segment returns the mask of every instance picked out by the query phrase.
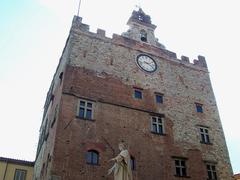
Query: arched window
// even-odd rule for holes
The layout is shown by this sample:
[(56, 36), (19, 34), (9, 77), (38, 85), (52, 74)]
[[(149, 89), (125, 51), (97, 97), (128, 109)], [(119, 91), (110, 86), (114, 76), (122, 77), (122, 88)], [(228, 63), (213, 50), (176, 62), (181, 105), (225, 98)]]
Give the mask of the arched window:
[(87, 153), (87, 155), (86, 160), (88, 164), (97, 165), (99, 164), (99, 153), (97, 151), (93, 150), (89, 150)]
[(134, 157), (132, 156), (130, 157), (131, 169), (134, 170), (136, 169), (136, 162)]
[(146, 42), (147, 42), (147, 34), (145, 30), (141, 30), (140, 33), (140, 37), (141, 41)]

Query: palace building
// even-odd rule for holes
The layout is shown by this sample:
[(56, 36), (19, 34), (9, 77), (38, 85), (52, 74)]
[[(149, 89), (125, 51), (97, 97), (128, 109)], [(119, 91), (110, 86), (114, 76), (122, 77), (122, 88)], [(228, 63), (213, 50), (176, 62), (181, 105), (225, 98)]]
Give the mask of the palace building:
[(151, 22), (151, 18), (140, 9), (133, 11), (128, 21), (129, 29), (121, 35), (113, 34), (112, 38), (106, 37), (104, 30), (100, 29), (95, 33), (89, 31), (89, 25), (82, 23), (82, 18), (77, 16), (74, 17), (68, 38), (48, 92), (45, 103), (34, 170), (34, 180), (94, 180), (113, 179), (113, 175), (107, 176), (107, 171), (112, 165), (108, 160), (119, 154), (118, 143), (124, 141), (127, 145), (130, 153), (134, 180), (176, 180), (180, 179), (203, 180), (231, 180), (233, 175), (223, 130), (220, 119), (216, 102), (213, 91), (205, 58), (201, 55), (191, 63), (186, 55), (178, 59), (175, 53), (166, 49), (157, 39), (154, 34), (156, 26)]

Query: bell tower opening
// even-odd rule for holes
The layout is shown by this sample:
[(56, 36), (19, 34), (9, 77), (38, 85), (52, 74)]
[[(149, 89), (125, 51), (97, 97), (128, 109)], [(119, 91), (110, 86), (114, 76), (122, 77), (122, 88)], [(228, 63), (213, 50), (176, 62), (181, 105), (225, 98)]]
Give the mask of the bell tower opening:
[(154, 30), (155, 32), (156, 26), (151, 22), (151, 18), (149, 15), (145, 14), (143, 10), (140, 7), (138, 10), (134, 10), (132, 13), (132, 14), (127, 23), (128, 26), (129, 24), (129, 30), (128, 28), (127, 32), (122, 33), (123, 36), (137, 41), (147, 43), (150, 45), (156, 46), (160, 48), (165, 49), (165, 46), (158, 42), (158, 40), (159, 39), (155, 38)]
[(146, 42), (147, 42), (147, 32), (145, 30), (141, 30), (140, 33), (140, 37), (141, 41)]

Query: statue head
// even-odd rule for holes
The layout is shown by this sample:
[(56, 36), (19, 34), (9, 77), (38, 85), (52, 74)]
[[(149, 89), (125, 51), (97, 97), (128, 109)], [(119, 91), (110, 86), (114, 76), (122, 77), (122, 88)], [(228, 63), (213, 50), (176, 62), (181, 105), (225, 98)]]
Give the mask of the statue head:
[(124, 142), (120, 142), (118, 146), (120, 151), (127, 149), (126, 148), (126, 144)]

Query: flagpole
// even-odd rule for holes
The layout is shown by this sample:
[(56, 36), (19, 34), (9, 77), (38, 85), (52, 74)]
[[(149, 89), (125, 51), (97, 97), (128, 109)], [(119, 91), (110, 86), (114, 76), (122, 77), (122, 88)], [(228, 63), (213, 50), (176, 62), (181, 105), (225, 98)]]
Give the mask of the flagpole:
[(77, 15), (78, 16), (79, 16), (81, 3), (81, 0), (79, 0), (78, 10)]

